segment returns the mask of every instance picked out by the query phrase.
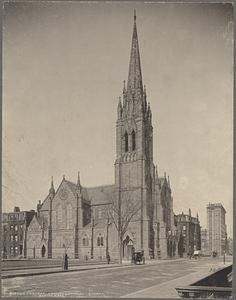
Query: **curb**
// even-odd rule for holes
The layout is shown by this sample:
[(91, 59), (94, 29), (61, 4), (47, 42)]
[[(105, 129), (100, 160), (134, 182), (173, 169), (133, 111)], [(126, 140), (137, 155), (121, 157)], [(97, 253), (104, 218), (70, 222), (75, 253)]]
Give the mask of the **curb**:
[(128, 266), (132, 266), (130, 265), (118, 265), (114, 266), (110, 265), (111, 266), (94, 267), (90, 268), (78, 269), (73, 269), (65, 271), (63, 270), (50, 271), (34, 273), (29, 273), (15, 274), (1, 275), (1, 279), (6, 279), (20, 277), (34, 276), (43, 275), (53, 274), (60, 273), (76, 272), (94, 270), (104, 269), (115, 268), (123, 267)]
[[(110, 264), (109, 266), (107, 265), (101, 265), (99, 268), (98, 266), (96, 267), (77, 269), (71, 269), (66, 271), (62, 270), (53, 270), (42, 272), (43, 271), (39, 272), (35, 273), (36, 272), (26, 273), (12, 274), (8, 274), (4, 275), (4, 274), (1, 275), (1, 279), (6, 279), (20, 277), (34, 276), (43, 275), (53, 274), (62, 273), (75, 272), (103, 269), (115, 268), (124, 267), (132, 267), (137, 266), (130, 263), (125, 263), (121, 265), (114, 265)], [(174, 261), (174, 260), (158, 260), (154, 262), (156, 263), (147, 263), (143, 266), (148, 266), (157, 265), (161, 262), (165, 262), (165, 263)], [(175, 259), (175, 261), (178, 261), (182, 260), (184, 259)], [(74, 265), (70, 266), (73, 267), (73, 266)]]

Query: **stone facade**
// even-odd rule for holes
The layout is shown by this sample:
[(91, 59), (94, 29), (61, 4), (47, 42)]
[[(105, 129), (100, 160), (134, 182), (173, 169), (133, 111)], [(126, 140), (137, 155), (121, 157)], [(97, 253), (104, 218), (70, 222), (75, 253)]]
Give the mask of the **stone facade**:
[(218, 255), (223, 255), (226, 250), (227, 238), (227, 233), (225, 220), (225, 216), (226, 212), (222, 204), (220, 203), (209, 203), (207, 206), (207, 224), (208, 240), (209, 250), (212, 254), (213, 251), (217, 252)]
[(132, 251), (142, 249), (147, 259), (152, 258), (164, 258), (176, 255), (177, 232), (174, 222), (173, 203), (169, 178), (158, 176), (157, 168), (153, 162), (153, 137), (152, 114), (150, 105), (147, 101), (146, 89), (142, 81), (141, 64), (140, 60), (136, 20), (136, 15), (134, 21), (129, 71), (127, 85), (124, 81), (123, 96), (123, 101), (119, 100), (117, 111), (116, 130), (116, 144), (115, 181), (114, 185), (86, 188), (81, 185), (79, 176), (76, 184), (64, 178), (56, 191), (54, 189), (53, 180), (48, 195), (42, 204), (38, 204), (38, 212), (30, 224), (28, 238), (28, 257), (61, 257), (66, 250), (69, 256), (86, 260), (91, 259), (105, 259), (108, 253), (112, 258), (118, 258), (121, 249), (123, 258), (131, 259)]

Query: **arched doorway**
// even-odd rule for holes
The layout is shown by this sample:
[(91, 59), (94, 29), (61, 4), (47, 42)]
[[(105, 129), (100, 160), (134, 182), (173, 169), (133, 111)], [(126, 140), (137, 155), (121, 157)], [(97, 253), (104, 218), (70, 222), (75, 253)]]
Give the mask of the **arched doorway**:
[(43, 245), (41, 251), (41, 255), (43, 259), (45, 257), (46, 249), (44, 245)]
[(129, 260), (131, 260), (133, 251), (133, 242), (128, 235), (127, 235), (124, 241), (123, 242), (123, 258)]

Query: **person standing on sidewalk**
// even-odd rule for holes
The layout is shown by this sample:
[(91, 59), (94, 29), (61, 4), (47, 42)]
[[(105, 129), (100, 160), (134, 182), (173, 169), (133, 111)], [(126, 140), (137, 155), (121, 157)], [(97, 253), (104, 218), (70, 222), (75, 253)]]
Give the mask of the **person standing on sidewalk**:
[(66, 252), (63, 258), (63, 269), (64, 271), (68, 271), (68, 256)]
[(110, 256), (108, 252), (107, 254), (107, 264), (111, 263), (110, 262)]

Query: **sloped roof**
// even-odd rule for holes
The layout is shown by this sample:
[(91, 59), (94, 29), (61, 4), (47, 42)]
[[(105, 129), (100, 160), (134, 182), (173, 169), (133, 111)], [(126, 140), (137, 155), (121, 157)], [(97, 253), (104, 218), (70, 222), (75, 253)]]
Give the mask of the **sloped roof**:
[[(77, 193), (76, 195), (77, 191), (77, 184), (76, 184), (70, 181), (66, 180), (65, 181), (73, 193), (76, 198)], [(88, 195), (87, 190), (86, 188), (82, 187), (82, 198), (84, 202), (87, 202), (87, 204), (90, 204), (90, 199)]]
[[(91, 187), (85, 188), (87, 187), (82, 187), (82, 196), (83, 202), (89, 205), (92, 204), (102, 204), (111, 202), (114, 192), (115, 185), (102, 185), (104, 186)], [(64, 180), (64, 181), (76, 198), (77, 188), (77, 184), (67, 180)], [(42, 204), (41, 211), (48, 210), (49, 210), (49, 193)], [(60, 185), (57, 190), (58, 191)]]
[(29, 225), (29, 229), (30, 231), (30, 227), (37, 225), (36, 226), (38, 225), (38, 228), (41, 229), (42, 221), (37, 215), (34, 215), (34, 216), (31, 221)]
[(102, 186), (86, 188), (88, 195), (89, 199), (91, 200), (91, 204), (100, 204), (107, 203), (111, 202), (114, 194), (115, 186), (116, 185), (105, 185), (103, 186)]
[(48, 194), (43, 202), (40, 210), (42, 211), (45, 210), (49, 210), (49, 194)]

